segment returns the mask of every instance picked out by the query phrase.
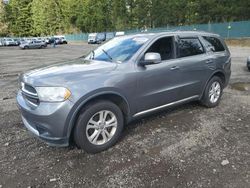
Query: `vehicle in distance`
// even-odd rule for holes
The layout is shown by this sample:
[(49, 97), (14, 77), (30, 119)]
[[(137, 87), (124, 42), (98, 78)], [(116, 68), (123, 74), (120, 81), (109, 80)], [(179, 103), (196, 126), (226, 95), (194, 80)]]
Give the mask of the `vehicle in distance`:
[(102, 45), (83, 58), (28, 72), (20, 76), (19, 80), (21, 88), (17, 95), (17, 100), (23, 122), (26, 127), (38, 137), (51, 145), (68, 146), (72, 141), (79, 147), (90, 153), (100, 152), (114, 145), (118, 140), (125, 124), (135, 119), (156, 111), (169, 107), (192, 101), (199, 101), (207, 107), (214, 107), (219, 104), (223, 90), (228, 84), (231, 72), (231, 58), (230, 53), (225, 43), (218, 35), (202, 32), (167, 32), (165, 33), (132, 35), (117, 37)]
[(29, 41), (25, 41), (18, 46), (22, 49), (39, 49), (47, 47), (47, 46), (46, 42), (38, 40), (33, 40)]
[(4, 38), (3, 41), (4, 46), (15, 46), (18, 44), (13, 40), (15, 39), (9, 38)]
[(104, 33), (90, 33), (88, 36), (88, 44), (99, 44), (106, 40), (106, 34)]
[(13, 39), (15, 43), (15, 46), (19, 46), (21, 43), (20, 42), (20, 38), (15, 38)]
[(67, 44), (68, 43), (65, 37), (66, 36), (54, 36), (55, 40), (56, 40), (56, 44)]
[(115, 37), (115, 33), (113, 32), (107, 32), (106, 35), (106, 39), (104, 40), (108, 41), (114, 38)]

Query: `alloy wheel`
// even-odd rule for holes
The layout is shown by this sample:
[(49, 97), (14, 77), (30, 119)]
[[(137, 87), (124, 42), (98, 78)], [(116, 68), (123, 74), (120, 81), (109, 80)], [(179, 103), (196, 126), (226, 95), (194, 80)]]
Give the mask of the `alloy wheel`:
[(116, 117), (114, 113), (110, 111), (106, 110), (102, 110), (93, 115), (90, 119), (87, 124), (86, 131), (86, 135), (89, 142), (95, 145), (102, 145), (108, 142), (114, 135), (117, 129), (118, 122)]
[(209, 91), (209, 99), (211, 103), (215, 103), (219, 100), (221, 93), (221, 86), (219, 82), (216, 81), (212, 83), (210, 88)]

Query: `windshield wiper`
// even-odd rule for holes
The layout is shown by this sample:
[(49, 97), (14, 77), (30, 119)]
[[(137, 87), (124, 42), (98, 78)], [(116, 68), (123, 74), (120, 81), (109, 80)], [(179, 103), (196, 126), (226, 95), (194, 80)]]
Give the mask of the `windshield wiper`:
[(113, 63), (113, 58), (103, 49), (102, 50)]

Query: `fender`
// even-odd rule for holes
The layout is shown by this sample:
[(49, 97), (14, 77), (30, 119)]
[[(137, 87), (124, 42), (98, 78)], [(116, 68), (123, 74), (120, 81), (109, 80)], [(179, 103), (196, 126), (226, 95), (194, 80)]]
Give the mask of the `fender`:
[[(113, 94), (121, 97), (126, 103), (128, 107), (128, 113), (130, 117), (130, 106), (125, 96), (124, 96), (119, 92), (114, 90), (114, 88), (105, 88), (105, 90), (100, 92), (100, 89), (96, 90), (89, 93), (80, 98), (75, 104), (69, 114), (66, 121), (66, 125), (64, 130), (64, 134), (68, 136), (66, 137), (69, 138), (71, 134), (72, 129), (73, 129), (76, 118), (79, 112), (86, 103), (95, 98), (102, 95), (109, 94)], [(103, 88), (101, 89), (101, 90), (103, 90)]]
[(215, 74), (220, 73), (224, 75), (224, 77), (226, 77), (225, 74), (226, 75), (224, 70), (223, 69), (219, 69), (219, 70), (214, 71), (211, 75), (207, 80), (206, 83), (203, 88), (202, 91), (200, 98), (201, 101), (201, 97), (202, 98), (205, 91), (206, 87), (208, 83)]

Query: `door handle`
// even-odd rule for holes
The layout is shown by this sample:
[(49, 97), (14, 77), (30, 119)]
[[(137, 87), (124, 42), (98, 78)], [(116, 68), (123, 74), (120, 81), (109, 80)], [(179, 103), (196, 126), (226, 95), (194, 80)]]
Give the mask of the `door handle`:
[(179, 66), (174, 66), (169, 69), (171, 70), (178, 70), (179, 68)]

